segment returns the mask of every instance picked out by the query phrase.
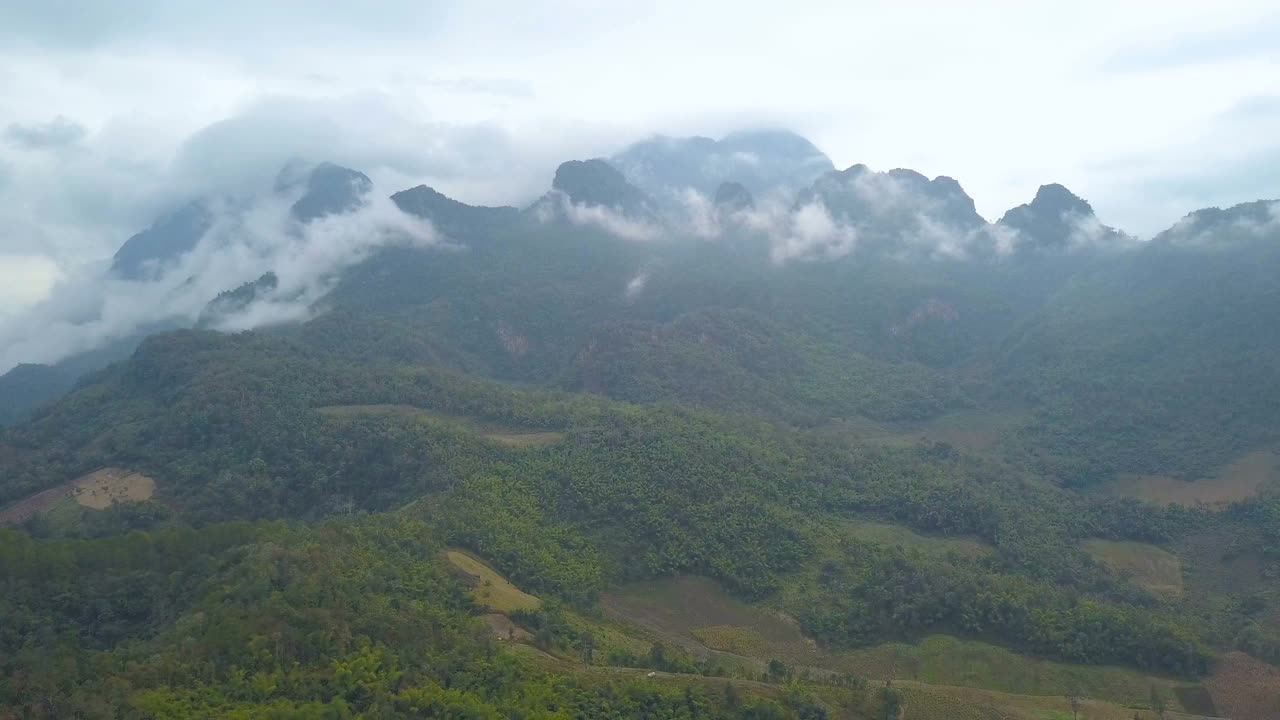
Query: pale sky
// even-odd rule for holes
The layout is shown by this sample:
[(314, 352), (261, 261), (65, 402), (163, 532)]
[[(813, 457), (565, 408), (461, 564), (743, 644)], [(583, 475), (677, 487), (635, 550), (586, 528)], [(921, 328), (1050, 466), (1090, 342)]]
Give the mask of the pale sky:
[(41, 297), (59, 276), (80, 263), (109, 257), (124, 239), (183, 197), (264, 181), (288, 158), (329, 159), (365, 171), (387, 193), (425, 182), (465, 202), (525, 204), (546, 188), (559, 161), (608, 154), (651, 133), (719, 135), (738, 129), (786, 127), (809, 137), (841, 168), (860, 162), (877, 169), (904, 167), (957, 178), (989, 221), (1030, 198), (1042, 183), (1061, 182), (1091, 202), (1104, 222), (1146, 237), (1195, 208), (1280, 196), (1280, 15), (1274, 0), (1195, 2), (695, 2), (252, 2), (12, 0), (0, 3), (0, 317)]

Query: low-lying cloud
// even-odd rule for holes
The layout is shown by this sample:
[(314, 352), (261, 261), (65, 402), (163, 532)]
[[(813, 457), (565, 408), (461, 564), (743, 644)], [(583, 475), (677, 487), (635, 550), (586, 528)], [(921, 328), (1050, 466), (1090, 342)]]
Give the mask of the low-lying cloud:
[(540, 222), (550, 222), (557, 218), (562, 218), (575, 225), (594, 227), (624, 240), (637, 241), (650, 241), (658, 239), (665, 234), (664, 228), (652, 221), (631, 217), (619, 209), (601, 205), (575, 202), (566, 194), (557, 190), (552, 190), (535, 206), (535, 215)]
[(12, 317), (0, 318), (0, 373), (21, 362), (53, 362), (159, 325), (193, 325), (209, 302), (219, 294), (273, 271), (279, 280), (275, 288), (247, 306), (216, 320), (215, 328), (232, 331), (307, 319), (338, 279), (341, 270), (360, 261), (376, 249), (392, 245), (432, 246), (439, 238), (429, 222), (404, 213), (382, 194), (370, 194), (365, 204), (357, 210), (300, 224), (288, 214), (294, 198), (276, 195), (260, 198), (242, 210), (224, 209), (196, 247), (156, 279), (142, 282), (123, 280), (111, 273), (106, 262), (95, 262), (70, 273), (53, 287), (49, 298)]
[(783, 225), (770, 228), (770, 236), (772, 241), (771, 258), (775, 263), (784, 263), (790, 260), (835, 259), (846, 256), (854, 250), (858, 240), (858, 234), (855, 229), (836, 221), (820, 200), (805, 205), (784, 217)]

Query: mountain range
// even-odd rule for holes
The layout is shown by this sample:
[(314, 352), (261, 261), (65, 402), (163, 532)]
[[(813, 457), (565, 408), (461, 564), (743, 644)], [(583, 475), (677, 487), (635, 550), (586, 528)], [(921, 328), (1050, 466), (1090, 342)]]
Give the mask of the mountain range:
[[(424, 185), (395, 193), (391, 199), (401, 211), (430, 221), (444, 237), (474, 244), (518, 228), (555, 222), (594, 227), (635, 240), (662, 241), (693, 235), (721, 237), (729, 246), (734, 236), (770, 236), (758, 242), (795, 242), (800, 255), (822, 249), (824, 241), (852, 246), (855, 236), (861, 255), (905, 252), (992, 260), (1011, 254), (1069, 250), (1088, 243), (1095, 250), (1134, 241), (1098, 221), (1089, 204), (1058, 184), (1043, 185), (1031, 202), (1009, 210), (997, 223), (987, 224), (957, 181), (943, 175), (932, 180), (909, 169), (875, 172), (860, 164), (837, 172), (828, 158), (802, 137), (780, 131), (737, 133), (724, 139), (655, 137), (635, 144), (611, 158), (566, 162), (557, 169), (548, 193), (525, 210), (469, 206)], [(113, 258), (111, 273), (121, 279), (144, 282), (162, 275), (206, 238), (216, 221), (231, 222), (251, 204), (250, 197), (206, 197), (191, 200), (125, 241)], [(293, 196), (288, 215), (301, 224), (357, 210), (373, 186), (365, 174), (325, 162), (312, 166), (297, 161), (281, 171), (272, 191), (280, 197)], [(69, 388), (77, 376), (120, 358), (120, 353), (87, 351), (50, 366), (24, 365), (16, 374), (0, 376), (0, 421), (13, 422)], [(1215, 209), (1198, 212), (1166, 233), (1190, 231), (1187, 223), (1228, 224), (1208, 214)], [(801, 211), (817, 208), (830, 226), (796, 227)], [(115, 348), (136, 346), (144, 332), (116, 340)], [(762, 210), (756, 196), (782, 201), (771, 213)], [(1266, 213), (1269, 205), (1260, 201), (1254, 213)], [(159, 325), (166, 328), (184, 324), (177, 320)]]

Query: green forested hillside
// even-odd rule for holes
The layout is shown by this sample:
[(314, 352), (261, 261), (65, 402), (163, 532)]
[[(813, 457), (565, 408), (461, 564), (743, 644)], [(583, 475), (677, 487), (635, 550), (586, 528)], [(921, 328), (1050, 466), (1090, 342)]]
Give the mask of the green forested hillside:
[(1217, 244), (1181, 246), (1161, 241), (1073, 281), (1031, 321), (1008, 338), (998, 368), (1007, 387), (1034, 400), (1041, 409), (1039, 417), (1017, 442), (1042, 468), (1068, 484), (1088, 484), (1121, 472), (1163, 474), (1195, 479), (1248, 450), (1275, 442), (1280, 435), (1275, 389), (1280, 387), (1280, 332), (1273, 320), (1280, 305), (1280, 247), (1276, 236), (1248, 237), (1232, 242), (1226, 232)]
[[(398, 200), (411, 213), (445, 212), (461, 243), (381, 249), (342, 273), (306, 322), (235, 334), (186, 329), (150, 336), (129, 359), (85, 377), (71, 394), (0, 432), (0, 509), (12, 528), (0, 531), (0, 717), (127, 717), (774, 718), (883, 717), (913, 696), (871, 678), (674, 640), (607, 614), (607, 595), (628, 583), (700, 576), (834, 656), (945, 635), (1032, 662), (1141, 679), (1185, 690), (1179, 708), (1211, 715), (1205, 688), (1228, 652), (1280, 663), (1280, 479), (1261, 472), (1220, 506), (1164, 504), (1099, 490), (1121, 476), (1204, 479), (1247, 453), (1266, 455), (1280, 437), (1275, 356), (1280, 258), (1273, 234), (1195, 227), (1219, 243), (1164, 236), (1145, 245), (1071, 248), (1069, 236), (1003, 257), (914, 257), (876, 247), (838, 259), (777, 263), (755, 230), (714, 241), (677, 235), (637, 243), (584, 225), (461, 205), (424, 188)], [(446, 548), (465, 548), (539, 601), (538, 610), (490, 612), (467, 591), (480, 581), (442, 559)], [(114, 467), (155, 479), (154, 498), (85, 505), (79, 478)], [(1098, 551), (1098, 539), (1165, 562), (1178, 577), (1160, 591)], [(898, 171), (883, 176), (933, 188), (969, 232), (986, 228), (957, 184)], [(769, 646), (738, 627), (693, 628), (733, 649)], [(907, 231), (884, 224), (873, 227), (878, 244)], [(960, 540), (974, 553), (922, 550)], [(257, 292), (232, 297), (235, 313), (259, 300)], [(1132, 683), (1101, 700), (1132, 703)], [(889, 529), (876, 536), (849, 531), (869, 523)], [(905, 206), (891, 220), (924, 222)], [(997, 711), (968, 704), (974, 718)]]

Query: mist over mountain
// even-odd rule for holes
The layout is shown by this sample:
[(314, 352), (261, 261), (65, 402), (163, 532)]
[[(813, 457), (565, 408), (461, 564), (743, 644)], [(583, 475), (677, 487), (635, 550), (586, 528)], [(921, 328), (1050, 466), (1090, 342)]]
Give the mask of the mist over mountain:
[[(444, 238), (467, 245), (529, 230), (530, 224), (563, 223), (634, 241), (683, 238), (715, 242), (729, 248), (766, 247), (772, 263), (847, 257), (862, 263), (874, 255), (991, 262), (1013, 252), (1107, 248), (1133, 243), (1132, 239), (1098, 221), (1089, 203), (1057, 184), (1043, 185), (1031, 202), (1009, 210), (997, 223), (987, 224), (957, 180), (944, 176), (931, 179), (906, 168), (879, 172), (858, 164), (840, 172), (805, 138), (783, 131), (732, 133), (723, 139), (655, 137), (632, 145), (610, 158), (564, 162), (550, 179), (550, 191), (521, 214), (516, 208), (470, 206), (424, 185), (395, 193), (378, 204), (427, 222)], [(135, 320), (121, 316), (105, 334), (100, 320), (73, 316), (60, 337), (64, 350), (25, 352), (16, 336), (9, 363), (56, 359), (77, 348), (82, 352), (113, 337), (129, 336), (142, 323), (193, 324), (217, 294), (252, 285), (260, 275), (277, 271), (269, 257), (284, 245), (295, 263), (309, 253), (326, 258), (321, 265), (340, 268), (359, 261), (368, 248), (395, 238), (383, 234), (381, 240), (324, 238), (335, 247), (321, 250), (314, 236), (363, 231), (369, 198), (386, 198), (362, 172), (329, 163), (292, 162), (279, 172), (267, 195), (198, 199), (159, 217), (151, 227), (125, 241), (113, 260), (109, 277), (145, 284), (146, 292), (193, 298), (185, 310), (180, 302), (169, 313), (148, 309)], [(225, 327), (240, 328), (308, 316), (340, 276), (305, 271), (306, 278), (282, 279), (290, 288), (287, 302), (267, 290), (219, 315)], [(1272, 206), (1262, 201), (1227, 211), (1199, 210), (1160, 236), (1163, 241), (1200, 235), (1213, 228), (1265, 226), (1272, 218)], [(633, 288), (644, 286), (653, 271), (638, 270)], [(104, 292), (139, 294), (125, 286)], [(267, 218), (285, 212), (285, 222)], [(1066, 263), (1054, 275), (1072, 272)]]
[[(315, 524), (361, 512), (376, 526), (392, 510), (430, 499), (430, 530), (454, 545), (494, 557), (525, 586), (581, 609), (639, 579), (667, 583), (672, 573), (705, 576), (745, 602), (780, 602), (821, 652), (847, 652), (932, 631), (979, 642), (965, 614), (997, 594), (1025, 620), (994, 624), (980, 638), (994, 651), (1055, 661), (1087, 675), (1106, 665), (1177, 677), (1190, 688), (1179, 706), (1211, 713), (1219, 701), (1199, 684), (1232, 647), (1280, 659), (1280, 628), (1235, 609), (1221, 589), (1201, 586), (1181, 605), (1098, 559), (1096, 542), (1190, 543), (1204, 527), (1258, 537), (1256, 587), (1275, 567), (1270, 496), (1259, 490), (1230, 505), (1171, 511), (1113, 494), (1134, 476), (1197, 488), (1280, 442), (1275, 314), (1280, 311), (1280, 227), (1274, 202), (1197, 210), (1147, 243), (1102, 224), (1088, 202), (1055, 183), (990, 224), (955, 178), (856, 165), (839, 172), (798, 135), (772, 134), (644, 141), (613, 157), (561, 162), (542, 196), (525, 208), (471, 205), (424, 185), (392, 192), (359, 171), (330, 163), (290, 162), (260, 192), (196, 199), (125, 241), (111, 266), (91, 269), (0, 329), (9, 370), (0, 380), (0, 503), (36, 508), (23, 525), (35, 534), (73, 533), (34, 499), (67, 477), (124, 478), (113, 467), (142, 467), (180, 502), (110, 521), (84, 510), (75, 523), (121, 523), (128, 528), (285, 517)], [(823, 534), (871, 522), (902, 532), (971, 537), (983, 560), (943, 560), (850, 536), (830, 555)], [(846, 626), (840, 617), (894, 617), (865, 607), (929, 603), (921, 615)], [(509, 473), (538, 489), (519, 517), (489, 517), (530, 497), (507, 487)], [(563, 553), (590, 553), (574, 580), (556, 579), (576, 562)], [(1084, 646), (1053, 634), (1057, 626), (1089, 639)], [(1171, 544), (1196, 569), (1214, 564)], [(907, 595), (897, 588), (911, 577), (929, 579)], [(549, 531), (574, 550), (543, 545)], [(537, 621), (495, 613), (514, 627)], [(638, 663), (615, 650), (609, 662)]]
[(403, 211), (430, 221), (435, 228), (447, 237), (465, 240), (482, 240), (494, 232), (518, 222), (519, 210), (513, 207), (488, 207), (468, 205), (448, 197), (432, 188), (425, 186), (418, 186), (407, 190), (400, 191), (391, 196), (392, 201)]
[(112, 272), (127, 280), (143, 280), (151, 278), (164, 272), (164, 265), (173, 261), (192, 250), (213, 224), (214, 214), (202, 201), (193, 202), (160, 218), (149, 228), (129, 238), (114, 255), (111, 268)]
[(659, 136), (635, 143), (608, 159), (633, 183), (655, 197), (666, 198), (687, 188), (708, 196), (713, 195), (721, 183), (730, 182), (741, 185), (754, 195), (791, 195), (810, 184), (821, 175), (834, 169), (830, 159), (808, 140), (786, 130), (734, 132), (719, 140), (703, 137), (678, 138)]
[(0, 720), (271, 718), (275, 720), (1277, 720), (1280, 716), (1280, 313), (1280, 14), (1263, 0), (1174, 3), (894, 3), (268, 2), (0, 2)]
[(1224, 209), (1215, 207), (1201, 209), (1190, 213), (1168, 229), (1156, 235), (1153, 242), (1163, 244), (1229, 243), (1236, 240), (1254, 240), (1267, 237), (1275, 232), (1280, 225), (1280, 200), (1258, 200), (1253, 202), (1243, 203)]
[(1099, 223), (1090, 204), (1058, 184), (1042, 185), (1031, 202), (1011, 209), (998, 221), (999, 225), (1015, 232), (1029, 243), (1022, 249), (1063, 249), (1085, 245), (1106, 246), (1124, 242), (1126, 238), (1123, 233)]
[(290, 208), (290, 214), (300, 222), (307, 223), (327, 216), (351, 212), (360, 207), (366, 194), (372, 190), (372, 182), (363, 173), (326, 162), (322, 162), (297, 176), (297, 167), (286, 167), (277, 178), (275, 192), (285, 194), (301, 191), (301, 195)]

